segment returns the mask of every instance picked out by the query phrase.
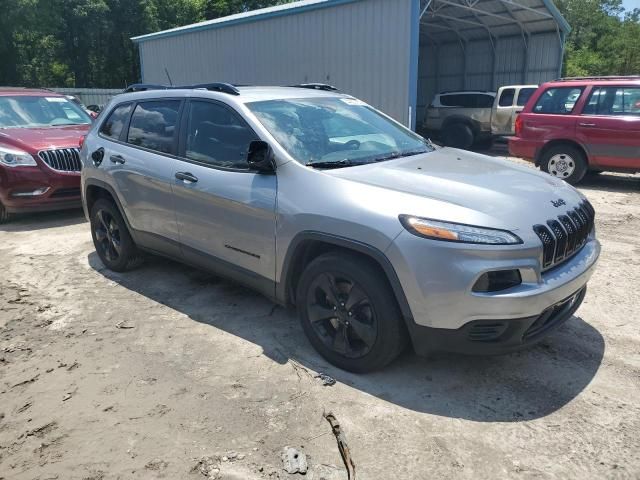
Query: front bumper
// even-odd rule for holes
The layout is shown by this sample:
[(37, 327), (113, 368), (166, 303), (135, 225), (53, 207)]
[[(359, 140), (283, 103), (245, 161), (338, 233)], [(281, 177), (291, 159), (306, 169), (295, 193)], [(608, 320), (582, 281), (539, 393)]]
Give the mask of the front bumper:
[(540, 315), (524, 318), (504, 320), (482, 320), (469, 322), (462, 327), (455, 330), (432, 328), (414, 325), (410, 332), (417, 355), (424, 355), (439, 351), (467, 354), (482, 354), (487, 355), (507, 353), (530, 347), (540, 341), (546, 336), (566, 322), (580, 306), (586, 294), (587, 287), (585, 285), (582, 289), (560, 302), (545, 309)]
[[(582, 249), (571, 258), (553, 269), (541, 273), (540, 247), (530, 246), (475, 246), (426, 240), (403, 231), (385, 253), (393, 265), (405, 295), (412, 318), (407, 321), (416, 352), (436, 350), (495, 353), (520, 347), (531, 342), (522, 340), (524, 333), (548, 310), (575, 296), (576, 301), (572, 306), (579, 307), (586, 285), (593, 273), (600, 251), (600, 244), (592, 234)], [(522, 284), (502, 291), (487, 293), (473, 292), (473, 285), (483, 273), (498, 270), (520, 270)], [(499, 323), (500, 334), (488, 343), (462, 341), (487, 326)], [(554, 324), (562, 323), (556, 318)]]
[[(45, 167), (36, 166), (32, 167), (0, 167), (0, 201), (8, 213), (22, 213), (58, 210), (81, 207), (80, 182), (80, 174), (75, 172), (57, 172)], [(44, 193), (36, 195), (29, 194), (40, 189), (47, 189)]]

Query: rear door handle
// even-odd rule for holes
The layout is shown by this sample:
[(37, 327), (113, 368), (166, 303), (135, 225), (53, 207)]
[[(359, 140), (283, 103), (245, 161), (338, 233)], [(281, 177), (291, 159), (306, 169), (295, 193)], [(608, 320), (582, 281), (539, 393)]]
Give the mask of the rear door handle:
[(594, 123), (579, 123), (579, 126), (586, 127), (596, 127), (596, 124)]
[(115, 164), (123, 164), (125, 163), (125, 159), (120, 155), (111, 155), (110, 157), (110, 161)]
[(188, 172), (178, 172), (174, 174), (176, 179), (184, 181), (186, 183), (194, 183), (198, 181), (198, 178), (196, 177), (192, 174)]

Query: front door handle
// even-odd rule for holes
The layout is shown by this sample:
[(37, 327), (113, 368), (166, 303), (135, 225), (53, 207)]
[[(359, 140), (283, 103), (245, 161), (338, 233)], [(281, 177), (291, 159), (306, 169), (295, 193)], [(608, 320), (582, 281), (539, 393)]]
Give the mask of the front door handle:
[(110, 161), (115, 164), (123, 164), (125, 163), (125, 159), (120, 155), (111, 155), (110, 157)]
[(594, 123), (579, 123), (579, 126), (586, 127), (596, 127), (596, 124)]
[(188, 172), (178, 172), (174, 174), (176, 179), (184, 181), (186, 183), (194, 183), (198, 181), (198, 178), (192, 174)]

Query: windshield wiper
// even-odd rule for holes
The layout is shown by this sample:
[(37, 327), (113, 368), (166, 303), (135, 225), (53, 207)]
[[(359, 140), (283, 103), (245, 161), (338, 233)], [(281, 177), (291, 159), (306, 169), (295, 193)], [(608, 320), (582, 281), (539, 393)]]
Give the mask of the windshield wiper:
[(347, 159), (340, 159), (342, 160), (330, 161), (323, 161), (309, 162), (304, 165), (321, 168), (340, 168), (354, 165), (354, 163)]

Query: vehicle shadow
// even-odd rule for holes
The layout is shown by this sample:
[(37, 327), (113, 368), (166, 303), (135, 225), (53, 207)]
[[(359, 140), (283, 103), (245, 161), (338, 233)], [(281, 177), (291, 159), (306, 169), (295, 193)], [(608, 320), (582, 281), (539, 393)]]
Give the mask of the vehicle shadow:
[(587, 174), (581, 182), (576, 186), (580, 189), (617, 193), (640, 193), (640, 176), (629, 174), (619, 174), (604, 172), (599, 174)]
[(551, 414), (577, 397), (592, 380), (601, 364), (605, 348), (604, 339), (596, 329), (578, 317), (574, 317), (537, 347), (510, 355), (489, 357), (472, 357), (440, 354), (427, 358), (418, 357), (410, 351), (382, 371), (364, 375), (351, 374), (331, 366), (319, 356), (307, 341), (293, 311), (278, 307), (257, 293), (210, 274), (168, 260), (151, 257), (139, 269), (123, 274), (114, 273), (104, 267), (96, 253), (92, 252), (88, 257), (89, 265), (105, 277), (152, 300), (185, 314), (195, 321), (217, 328), (260, 346), (265, 356), (280, 364), (293, 360), (310, 369), (330, 375), (338, 381), (386, 401), (417, 412), (483, 422), (511, 422), (535, 419)]
[(51, 228), (71, 226), (86, 222), (82, 208), (76, 209), (57, 211), (12, 215), (8, 223), (0, 225), (0, 231), (5, 232), (20, 232), (33, 231)]

